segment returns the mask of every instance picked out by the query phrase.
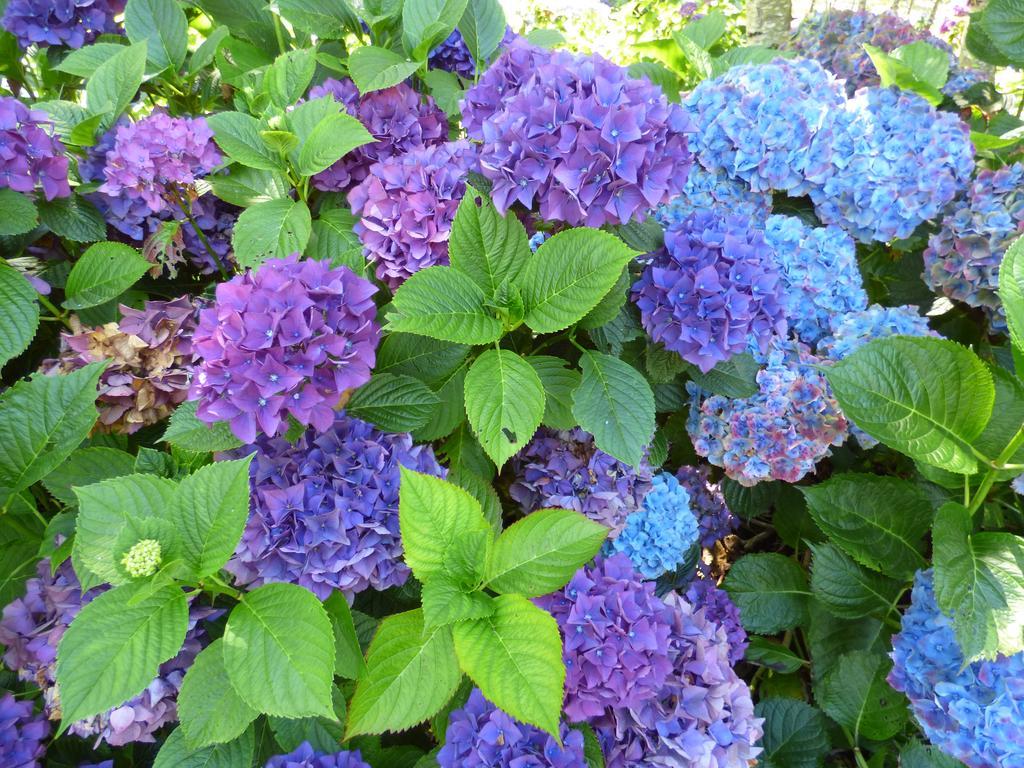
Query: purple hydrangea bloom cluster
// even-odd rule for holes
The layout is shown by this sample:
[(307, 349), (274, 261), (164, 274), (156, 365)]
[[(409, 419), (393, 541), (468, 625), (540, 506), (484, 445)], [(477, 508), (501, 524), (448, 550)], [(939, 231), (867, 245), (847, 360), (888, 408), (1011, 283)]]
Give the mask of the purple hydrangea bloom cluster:
[(698, 576), (691, 582), (685, 594), (686, 599), (693, 607), (695, 611), (702, 610), (709, 621), (716, 623), (724, 629), (729, 645), (729, 662), (734, 665), (743, 659), (748, 643), (747, 634), (741, 622), (739, 609), (725, 590), (719, 588), (712, 579)]
[(730, 645), (723, 628), (674, 592), (664, 598), (671, 622), (671, 636), (667, 647), (673, 670), (655, 697), (644, 699), (638, 706), (616, 709), (598, 729), (608, 768), (638, 768), (642, 766), (700, 766), (704, 768), (736, 768), (755, 764), (761, 749), (756, 746), (762, 735), (762, 720), (755, 717), (750, 689), (736, 673), (730, 664)]
[(976, 84), (988, 81), (991, 77), (979, 69), (969, 68), (951, 67), (948, 79), (941, 89), (943, 94), (953, 96), (967, 90)]
[(350, 596), (369, 588), (382, 590), (405, 583), (409, 572), (402, 558), (398, 511), (400, 466), (441, 477), (444, 473), (429, 446), (414, 446), (410, 435), (383, 433), (366, 422), (338, 413), (330, 426), (320, 431), (307, 430), (292, 444), (284, 438), (260, 437), (254, 445), (238, 450), (238, 456), (256, 451), (251, 467), (252, 491), (251, 513), (240, 542), (226, 569), (245, 587), (256, 587), (268, 582), (290, 582), (304, 586), (324, 600), (336, 589)]
[(699, 535), (697, 521), (690, 507), (690, 496), (674, 475), (659, 473), (653, 477), (651, 488), (644, 497), (641, 509), (629, 515), (622, 530), (617, 537), (608, 544), (609, 552), (627, 554), (635, 569), (646, 579), (655, 579), (664, 574), (675, 570), (683, 561), (689, 549), (697, 542)]
[(330, 78), (309, 90), (309, 99), (330, 96), (343, 105), (348, 113), (360, 120), (375, 140), (350, 152), (331, 166), (313, 177), (313, 186), (322, 191), (344, 192), (365, 178), (373, 164), (420, 146), (443, 143), (448, 140), (448, 125), (444, 114), (429, 96), (424, 99), (406, 83), (360, 96), (355, 84), (349, 79), (340, 80)]
[(428, 63), (430, 68), (444, 70), (471, 80), (475, 75), (476, 63), (466, 44), (460, 31), (456, 29), (430, 53)]
[(815, 61), (778, 59), (769, 64), (735, 66), (719, 77), (701, 82), (683, 102), (696, 122), (697, 131), (691, 143), (700, 161), (707, 169), (743, 180), (758, 192), (783, 191), (799, 197), (827, 178), (833, 165), (833, 114), (845, 103), (845, 95), (840, 84)]
[(45, 747), (44, 740), (50, 735), (51, 727), (44, 714), (34, 714), (32, 700), (18, 701), (12, 693), (8, 692), (0, 698), (0, 755), (3, 759), (3, 764), (9, 768), (39, 768), (45, 755)]
[(918, 94), (893, 88), (863, 88), (837, 116), (830, 173), (824, 181), (810, 190), (817, 214), (824, 223), (838, 225), (862, 242), (887, 241), (909, 237), (920, 224), (937, 216), (967, 183), (974, 169), (973, 150), (968, 126), (954, 113), (937, 111)]
[(644, 497), (651, 487), (652, 472), (645, 460), (635, 469), (598, 449), (591, 435), (578, 428), (561, 432), (541, 428), (532, 440), (513, 458), (512, 467), (515, 478), (509, 489), (510, 496), (528, 513), (543, 508), (572, 509), (615, 530), (620, 530), (628, 515), (641, 508)]
[(871, 340), (898, 335), (917, 336), (938, 336), (929, 328), (927, 318), (921, 316), (916, 307), (909, 305), (893, 307), (885, 307), (875, 304), (863, 310), (846, 314), (833, 320), (831, 335), (821, 341), (818, 346), (818, 355), (833, 360), (841, 360)]
[(764, 349), (773, 335), (785, 332), (786, 324), (780, 299), (781, 282), (771, 250), (762, 233), (763, 224), (716, 210), (701, 210), (665, 231), (665, 248), (654, 254), (632, 289), (632, 299), (640, 309), (643, 326), (652, 339), (706, 372), (725, 359), (746, 350), (749, 337), (754, 337)]
[(1005, 313), (997, 294), (999, 268), (1008, 247), (1024, 230), (1024, 164), (1016, 163), (997, 170), (981, 170), (968, 187), (966, 193), (952, 204), (943, 216), (939, 231), (930, 237), (928, 247), (924, 252), (925, 280), (931, 288), (970, 306), (984, 308), (996, 330), (1006, 329)]
[(222, 157), (213, 140), (213, 132), (203, 117), (174, 118), (158, 111), (135, 123), (126, 123), (117, 127), (113, 146), (106, 156), (104, 170), (105, 182), (98, 190), (113, 197), (123, 196), (130, 200), (144, 201), (151, 213), (159, 213), (184, 201), (189, 187), (221, 163)]
[(344, 266), (332, 270), (328, 261), (300, 260), (296, 253), (287, 258), (267, 260), (259, 268), (217, 285), (214, 305), (202, 310), (193, 341), (198, 361), (189, 399), (200, 400), (196, 415), (205, 422), (229, 421), (235, 436), (246, 442), (254, 442), (258, 428), (271, 437), (287, 430), (287, 414), (324, 432), (334, 423), (334, 411), (344, 392), (368, 381), (380, 335), (372, 296), (376, 287)]
[(68, 158), (64, 156), (65, 147), (56, 136), (54, 127), (45, 112), (30, 109), (14, 97), (0, 97), (0, 188), (6, 187), (18, 192), (32, 193), (37, 185), (41, 186), (47, 200), (69, 196), (71, 192), (68, 180)]
[(701, 547), (712, 548), (714, 544), (738, 529), (739, 521), (731, 512), (726, 503), (719, 485), (711, 482), (709, 466), (681, 466), (677, 471), (676, 476), (689, 495), (691, 509), (696, 517), (699, 529)]
[(348, 193), (348, 200), (354, 214), (361, 217), (354, 228), (362, 243), (366, 257), (376, 265), (375, 275), (393, 291), (413, 273), (432, 265), (448, 265), (448, 239), (457, 209), (466, 190), (466, 174), (474, 164), (474, 152), (468, 142), (461, 141), (421, 147), (390, 157), (370, 167), (368, 176)]
[(523, 40), (515, 40), (467, 94), (463, 103), (464, 124), (469, 138), (482, 142), (480, 164), (482, 173), (493, 182), (491, 195), (502, 214), (517, 202), (530, 209), (536, 201), (542, 218), (595, 227), (644, 218), (646, 210), (663, 204), (681, 192), (692, 160), (686, 141), (692, 125), (684, 109), (666, 100), (660, 89), (648, 81), (630, 78), (626, 70), (596, 55), (585, 57), (562, 51), (539, 50)]
[(696, 162), (691, 169), (683, 193), (657, 210), (655, 216), (661, 225), (666, 228), (679, 225), (696, 211), (715, 208), (743, 218), (763, 222), (771, 212), (772, 198), (768, 192), (756, 192), (744, 181), (730, 177), (722, 171), (709, 171)]
[(773, 340), (763, 368), (757, 373), (758, 393), (749, 398), (735, 399), (714, 395), (704, 398), (692, 383), (687, 385), (693, 398), (691, 414), (687, 426), (696, 452), (724, 470), (727, 475), (742, 485), (749, 486), (771, 479), (793, 483), (813, 471), (817, 462), (828, 455), (832, 446), (840, 445), (847, 436), (848, 425), (819, 366), (821, 362), (804, 344), (781, 339)]
[(570, 721), (576, 722), (603, 717), (607, 709), (640, 706), (660, 690), (673, 668), (667, 650), (672, 621), (671, 610), (654, 594), (654, 582), (644, 582), (625, 555), (617, 554), (609, 557), (597, 557), (593, 564), (581, 568), (561, 591), (537, 599), (538, 605), (552, 614), (558, 623), (564, 640), (564, 659), (566, 666), (566, 694), (564, 711)]
[[(100, 594), (106, 587), (93, 588), (84, 594), (69, 561), (65, 561), (52, 575), (49, 560), (44, 559), (37, 565), (37, 575), (26, 583), (25, 594), (5, 607), (0, 622), (0, 643), (7, 647), (3, 662), (22, 679), (43, 689), (46, 715), (51, 719), (60, 719), (60, 701), (55, 682), (57, 646), (67, 628), (83, 606)], [(155, 733), (166, 724), (177, 720), (176, 698), (186, 671), (204, 646), (205, 632), (198, 623), (218, 615), (209, 609), (193, 607), (190, 611), (189, 625), (184, 644), (178, 655), (161, 665), (157, 676), (144, 691), (123, 704), (97, 716), (71, 724), (69, 730), (76, 735), (117, 746), (133, 742), (153, 742)]]
[(3, 15), (2, 26), (16, 38), (20, 47), (26, 48), (34, 44), (41, 46), (66, 46), (70, 48), (80, 48), (102, 34), (117, 34), (121, 30), (113, 17), (124, 11), (125, 0), (10, 0)]
[(560, 727), (562, 746), (550, 735), (531, 725), (520, 723), (486, 700), (481, 692), (474, 688), (466, 704), (450, 713), (443, 746), (437, 756), (437, 764), (444, 768), (585, 768), (583, 732), (568, 728), (564, 723)]
[(868, 303), (857, 261), (854, 241), (839, 227), (809, 227), (796, 217), (774, 215), (767, 218), (764, 232), (765, 240), (772, 249), (781, 279), (780, 302), (792, 332), (804, 343), (812, 345), (828, 333), (831, 319), (849, 312), (866, 309)]
[(1024, 718), (1024, 652), (967, 663), (958, 644), (951, 619), (940, 611), (933, 590), (933, 575), (930, 570), (918, 572), (912, 593), (912, 600), (902, 619), (902, 631), (893, 637), (893, 668), (888, 679), (893, 688), (907, 694), (915, 717), (932, 743), (970, 768), (1024, 765), (1024, 730), (1019, 726)]
[(271, 757), (266, 763), (264, 768), (370, 768), (369, 764), (364, 761), (359, 750), (347, 751), (339, 751), (335, 753), (327, 754), (315, 751), (309, 742), (304, 742), (290, 754)]

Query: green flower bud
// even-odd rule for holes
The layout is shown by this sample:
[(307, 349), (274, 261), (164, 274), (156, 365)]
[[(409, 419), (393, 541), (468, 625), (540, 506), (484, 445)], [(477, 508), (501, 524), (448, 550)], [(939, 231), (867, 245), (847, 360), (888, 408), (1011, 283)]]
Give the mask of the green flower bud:
[(152, 576), (158, 569), (162, 559), (162, 551), (159, 541), (152, 539), (144, 539), (134, 544), (120, 561), (129, 575), (136, 578)]

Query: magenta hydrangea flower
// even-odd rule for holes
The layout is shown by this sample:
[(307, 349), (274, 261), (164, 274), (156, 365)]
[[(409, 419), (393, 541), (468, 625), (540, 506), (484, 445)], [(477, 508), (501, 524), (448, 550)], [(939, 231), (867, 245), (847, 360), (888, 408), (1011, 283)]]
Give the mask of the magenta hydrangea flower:
[(118, 34), (121, 30), (113, 17), (124, 11), (125, 0), (9, 0), (2, 19), (2, 26), (15, 37), (22, 49), (34, 44), (41, 46), (66, 46), (70, 48), (79, 48), (94, 41), (99, 34)]
[(314, 750), (307, 740), (289, 754), (273, 756), (267, 761), (264, 768), (370, 768), (369, 764), (364, 761), (359, 750), (343, 750), (333, 753), (322, 753)]
[(519, 722), (489, 702), (478, 689), (474, 688), (465, 705), (450, 712), (444, 743), (437, 756), (437, 763), (442, 768), (540, 768), (586, 768), (583, 733), (567, 727), (564, 723), (560, 725), (561, 747), (553, 737), (533, 726)]
[(445, 475), (429, 446), (414, 446), (410, 435), (383, 433), (364, 421), (338, 413), (330, 426), (319, 431), (307, 430), (293, 444), (282, 438), (260, 437), (255, 444), (232, 453), (233, 457), (256, 452), (251, 466), (252, 492), (251, 513), (236, 552), (226, 567), (241, 585), (254, 588), (268, 582), (291, 582), (306, 587), (324, 600), (335, 590), (342, 590), (349, 598), (368, 588), (382, 590), (405, 583), (410, 573), (403, 560), (398, 513), (400, 467), (441, 477)]
[(43, 713), (36, 714), (31, 700), (18, 701), (11, 692), (6, 692), (0, 699), (0, 757), (7, 768), (37, 768), (41, 766), (46, 750), (44, 742), (50, 734), (51, 726)]
[(286, 258), (268, 260), (258, 267), (217, 286), (215, 304), (202, 310), (193, 341), (198, 363), (189, 398), (198, 401), (197, 417), (206, 422), (229, 421), (234, 434), (245, 442), (254, 442), (258, 428), (271, 437), (287, 431), (287, 414), (322, 431), (330, 428), (343, 393), (367, 382), (375, 361), (380, 332), (372, 296), (376, 288), (346, 267), (331, 269), (329, 261), (301, 260), (294, 254)]
[(360, 96), (357, 88), (350, 79), (328, 79), (309, 90), (308, 98), (313, 99), (330, 96), (343, 105), (348, 113), (360, 120), (374, 138), (374, 142), (355, 149), (326, 169), (313, 177), (313, 186), (322, 191), (344, 192), (367, 177), (373, 164), (420, 146), (445, 143), (448, 139), (448, 124), (445, 116), (429, 95), (425, 99), (406, 83)]
[(158, 111), (134, 123), (125, 123), (116, 128), (113, 148), (107, 153), (104, 170), (105, 182), (98, 190), (113, 197), (123, 197), (144, 202), (152, 213), (159, 213), (170, 207), (175, 207), (188, 196), (187, 189), (221, 163), (222, 157), (213, 141), (213, 132), (203, 117), (175, 118)]
[(729, 646), (729, 662), (734, 665), (743, 659), (748, 643), (747, 634), (741, 622), (739, 609), (725, 590), (719, 588), (712, 579), (698, 575), (691, 582), (685, 593), (686, 600), (692, 605), (695, 611), (703, 610), (706, 619), (721, 626), (724, 630)]
[(787, 327), (780, 301), (780, 275), (771, 249), (764, 240), (763, 224), (715, 210), (701, 210), (665, 231), (665, 248), (655, 253), (632, 288), (632, 299), (640, 310), (643, 327), (654, 340), (706, 373), (718, 363), (746, 350), (749, 337), (753, 337), (763, 350), (773, 335), (784, 333)]
[(672, 612), (654, 593), (654, 582), (644, 582), (625, 554), (617, 554), (610, 557), (597, 557), (593, 564), (581, 568), (561, 591), (537, 599), (537, 604), (552, 614), (558, 623), (563, 637), (566, 675), (564, 712), (570, 721), (579, 722), (602, 717), (608, 708), (640, 707), (661, 689), (672, 669), (667, 647), (671, 632)]
[(641, 508), (645, 496), (652, 486), (652, 470), (644, 459), (635, 469), (598, 449), (591, 435), (579, 428), (560, 432), (541, 428), (532, 440), (512, 459), (513, 482), (508, 491), (527, 513), (543, 508), (572, 509), (617, 531), (621, 528), (629, 514)]
[(676, 476), (689, 495), (691, 508), (696, 517), (700, 534), (700, 545), (705, 548), (712, 548), (714, 544), (735, 531), (739, 525), (739, 519), (732, 514), (726, 503), (719, 484), (711, 482), (710, 469), (706, 466), (683, 466), (677, 469)]
[(364, 247), (364, 253), (376, 266), (376, 276), (393, 290), (414, 273), (429, 266), (448, 263), (448, 240), (455, 214), (466, 189), (466, 173), (474, 165), (474, 152), (468, 142), (462, 141), (416, 148), (393, 156), (371, 166), (367, 177), (349, 192), (348, 200), (354, 214), (361, 217), (354, 229)]
[(515, 40), (466, 95), (461, 108), (468, 137), (482, 142), (480, 158), (481, 173), (492, 181), (491, 195), (498, 209), (504, 214), (516, 201), (529, 209), (536, 203), (542, 218), (596, 227), (644, 218), (648, 210), (663, 204), (682, 191), (692, 160), (686, 137), (692, 129), (686, 112), (678, 105), (669, 103), (659, 88), (647, 81), (630, 78), (626, 70), (598, 56), (578, 56), (567, 52), (536, 49), (524, 40)]
[(14, 97), (0, 97), (0, 188), (6, 187), (18, 192), (32, 193), (37, 185), (42, 187), (46, 200), (69, 196), (71, 192), (68, 180), (68, 158), (64, 156), (65, 148), (55, 134), (54, 126), (45, 112), (30, 109)]

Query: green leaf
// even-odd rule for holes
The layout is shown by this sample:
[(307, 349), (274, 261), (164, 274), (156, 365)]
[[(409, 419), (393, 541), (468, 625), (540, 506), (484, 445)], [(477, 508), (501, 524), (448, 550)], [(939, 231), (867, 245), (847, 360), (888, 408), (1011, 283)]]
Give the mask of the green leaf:
[(179, 727), (168, 736), (156, 757), (153, 768), (251, 768), (255, 750), (255, 742), (252, 728), (247, 729), (240, 737), (227, 744), (221, 744), (193, 750), (188, 746), (183, 729)]
[(527, 33), (526, 38), (531, 44), (542, 48), (551, 49), (555, 48), (566, 41), (565, 36), (559, 31), (555, 29), (541, 28), (534, 28)]
[(407, 52), (415, 59), (422, 61), (433, 48), (447, 38), (459, 22), (467, 6), (467, 0), (405, 0), (402, 6), (402, 23), (403, 41)]
[(176, 0), (128, 0), (125, 10), (124, 26), (129, 40), (134, 43), (147, 43), (147, 59), (153, 64), (156, 71), (161, 71), (169, 68), (176, 72), (184, 62), (188, 49), (188, 22), (183, 11)]
[(991, 376), (983, 363), (974, 353), (954, 342), (939, 338), (891, 337), (872, 341), (826, 370), (827, 377), (845, 415), (864, 431), (889, 446), (913, 458), (956, 473), (969, 474), (976, 470), (977, 462), (969, 445), (983, 430), (991, 415), (995, 394)]
[(241, 207), (248, 207), (262, 202), (287, 197), (290, 188), (287, 182), (279, 172), (240, 165), (232, 165), (227, 173), (208, 177), (214, 195), (226, 202)]
[(238, 112), (222, 112), (208, 117), (207, 121), (214, 132), (214, 139), (221, 150), (233, 160), (243, 166), (251, 168), (273, 171), (279, 170), (284, 166), (281, 158), (264, 144), (260, 136), (261, 127), (259, 121), (252, 117)]
[(43, 484), (52, 495), (67, 507), (74, 507), (79, 504), (73, 488), (88, 485), (112, 478), (132, 474), (135, 464), (135, 457), (118, 449), (96, 446), (76, 450), (53, 472), (43, 479)]
[(63, 304), (67, 309), (77, 310), (95, 306), (114, 299), (137, 282), (153, 265), (136, 250), (120, 243), (105, 242), (92, 245), (85, 251), (72, 268), (65, 287), (66, 298)]
[(486, 62), (497, 49), (506, 29), (506, 19), (501, 4), (496, 0), (469, 0), (458, 24), (458, 28), (469, 51), (475, 62)]
[(113, 56), (123, 51), (125, 46), (121, 43), (103, 42), (97, 42), (69, 52), (53, 69), (83, 78), (91, 77), (99, 66)]
[(440, 403), (440, 399), (426, 384), (409, 376), (385, 373), (375, 373), (369, 382), (355, 391), (345, 408), (348, 413), (361, 419), (368, 421), (389, 432), (409, 432), (427, 423)]
[(259, 713), (241, 699), (230, 682), (224, 664), (222, 639), (217, 639), (199, 653), (185, 675), (177, 700), (178, 716), (189, 746), (195, 748), (229, 742), (243, 734)]
[(909, 707), (905, 697), (893, 690), (885, 680), (892, 663), (885, 655), (860, 650), (843, 655), (829, 673), (825, 676), (816, 690), (818, 703), (831, 718), (852, 732), (855, 739), (862, 737), (874, 740), (887, 740), (902, 730), (908, 718)]
[(489, 197), (468, 186), (466, 192), (460, 203), (453, 222), (449, 243), (451, 267), (469, 276), (482, 290), (490, 298), (506, 280), (514, 280), (531, 254), (526, 231), (515, 215), (503, 216), (497, 212)]
[(935, 89), (940, 89), (945, 85), (949, 72), (949, 56), (945, 51), (922, 40), (902, 45), (892, 51), (892, 56), (902, 62), (909, 67), (915, 77)]
[(57, 198), (51, 201), (41, 201), (39, 208), (40, 222), (57, 236), (80, 243), (94, 242), (102, 240), (106, 237), (106, 223), (102, 215), (92, 203), (77, 194), (67, 198)]
[(233, 229), (232, 244), (239, 266), (255, 268), (270, 258), (282, 258), (292, 253), (304, 251), (311, 234), (311, 218), (309, 209), (304, 202), (281, 198), (253, 205), (241, 213)]
[(540, 355), (525, 358), (539, 376), (545, 393), (545, 408), (541, 423), (554, 429), (561, 430), (570, 429), (576, 425), (576, 420), (572, 413), (572, 397), (581, 380), (581, 376), (578, 371), (568, 368), (565, 360), (556, 357)]
[(357, 679), (365, 669), (365, 664), (355, 628), (351, 610), (343, 593), (339, 590), (334, 590), (324, 605), (332, 624), (335, 641), (335, 675), (350, 679)]
[(332, 689), (332, 696), (334, 707), (334, 716), (296, 719), (269, 717), (268, 722), (281, 752), (292, 752), (300, 747), (303, 742), (309, 742), (315, 751), (330, 755), (336, 754), (344, 734), (344, 723), (346, 716), (346, 706), (345, 697), (335, 685)]
[(557, 624), (551, 616), (522, 596), (509, 594), (494, 598), (495, 613), (488, 618), (457, 623), (452, 628), (459, 664), (487, 699), (516, 719), (536, 726), (558, 738), (565, 674), (562, 658), (562, 643)]
[(863, 48), (867, 52), (879, 75), (884, 87), (895, 86), (918, 94), (935, 106), (941, 104), (944, 97), (939, 89), (918, 78), (910, 65), (874, 46), (864, 43)]
[(998, 50), (1007, 57), (1018, 67), (1024, 60), (1024, 4), (1019, 0), (991, 0), (985, 7), (981, 19), (981, 27)]
[(49, 533), (58, 517), (52, 518), (46, 531), (33, 513), (34, 507), (26, 502), (22, 512), (23, 496), (12, 497), (8, 511), (0, 517), (0, 600), (6, 604), (25, 595), (25, 582), (36, 575), (36, 566), (40, 556), (51, 556), (51, 563), (62, 558), (56, 554), (43, 552), (49, 544), (50, 550), (55, 549), (52, 545), (53, 540)]
[(902, 592), (902, 585), (897, 581), (864, 569), (832, 543), (824, 543), (818, 545), (810, 544), (813, 555), (811, 574), (811, 590), (815, 597), (835, 615), (844, 618), (858, 618), (873, 614), (885, 617)]
[(677, 31), (672, 33), (673, 38), (688, 64), (691, 71), (701, 80), (710, 78), (714, 76), (714, 68), (712, 59), (709, 53), (698, 44), (685, 35), (683, 31)]
[(442, 382), (460, 367), (468, 355), (470, 348), (465, 345), (436, 340), (412, 334), (394, 333), (386, 336), (377, 352), (375, 372), (415, 377), (431, 386)]
[(243, 444), (233, 435), (227, 422), (218, 422), (211, 425), (201, 421), (196, 416), (198, 401), (186, 401), (177, 407), (171, 416), (166, 431), (160, 440), (180, 449), (197, 452), (213, 452), (228, 451), (239, 447)]
[(517, 281), (526, 305), (525, 323), (537, 333), (547, 333), (559, 331), (578, 321), (594, 308), (616, 283), (625, 265), (637, 254), (620, 239), (609, 233), (589, 228), (577, 228), (560, 232), (544, 242), (527, 262)]
[(336, 113), (329, 116), (317, 124), (301, 147), (297, 169), (301, 176), (311, 176), (329, 167), (342, 157), (357, 147), (373, 142), (374, 139), (359, 120), (346, 113)]
[(466, 275), (449, 267), (433, 266), (415, 273), (400, 286), (394, 295), (391, 312), (387, 316), (388, 330), (394, 332), (406, 332), (464, 344), (488, 344), (500, 338), (504, 330), (501, 322), (488, 313), (484, 305), (486, 296), (477, 284)]
[(837, 475), (818, 485), (801, 487), (814, 520), (836, 545), (862, 565), (894, 577), (910, 579), (916, 570), (925, 568), (923, 537), (932, 524), (933, 511), (929, 497), (920, 487), (900, 478), (850, 473)]
[(4, 263), (0, 263), (0, 367), (25, 351), (34, 337), (39, 324), (39, 306), (35, 289), (21, 273)]
[(86, 83), (86, 98), (90, 114), (107, 114), (101, 125), (104, 129), (108, 129), (133, 100), (143, 80), (147, 54), (147, 43), (138, 43), (126, 47), (110, 57), (96, 69)]
[(782, 674), (791, 674), (801, 669), (804, 664), (802, 658), (782, 644), (759, 636), (755, 635), (749, 638), (749, 643), (743, 658), (746, 662), (773, 670)]
[(940, 751), (937, 747), (923, 744), (917, 741), (913, 741), (904, 747), (900, 754), (900, 768), (963, 768), (963, 764)]
[(264, 79), (264, 87), (274, 105), (283, 109), (293, 106), (305, 93), (312, 79), (316, 69), (316, 52), (314, 48), (300, 48), (280, 54), (267, 70)]
[(230, 30), (222, 25), (211, 29), (204, 41), (197, 47), (189, 60), (187, 71), (188, 76), (195, 76), (213, 63), (222, 43), (229, 36)]
[(1024, 259), (1021, 255), (1024, 251), (1024, 236), (1015, 240), (1007, 250), (1000, 266), (998, 294), (1004, 308), (1011, 338), (1018, 350), (1024, 352)]
[(573, 396), (573, 414), (581, 427), (594, 436), (598, 448), (633, 466), (638, 465), (655, 431), (655, 415), (653, 394), (646, 380), (637, 370), (622, 360), (602, 353), (586, 350), (581, 356), (582, 381)]
[(998, 48), (984, 29), (983, 24), (985, 15), (984, 11), (976, 11), (969, 14), (969, 22), (967, 31), (964, 37), (964, 46), (967, 52), (981, 61), (999, 67), (1009, 66), (1014, 63)]
[(332, 716), (331, 688), (335, 663), (335, 645), (330, 621), (320, 601), (305, 588), (290, 583), (270, 583), (247, 593), (230, 614), (224, 633), (224, 662), (230, 681), (243, 700), (258, 711), (283, 717)]
[(367, 669), (358, 682), (350, 705), (346, 739), (359, 735), (405, 730), (427, 719), (441, 708), (456, 691), (462, 676), (456, 661), (451, 631), (448, 627), (424, 628), (422, 611), (416, 610), (386, 617), (382, 622), (367, 652)]
[(461, 81), (458, 76), (453, 73), (439, 69), (430, 69), (420, 75), (429, 90), (429, 94), (450, 120), (459, 120), (461, 116), (460, 107), (460, 102), (465, 92)]
[(364, 46), (353, 51), (348, 58), (349, 73), (361, 95), (367, 93), (392, 87), (403, 81), (419, 69), (421, 63), (408, 60), (390, 50), (374, 46)]
[(305, 32), (316, 35), (321, 39), (341, 39), (349, 32), (360, 33), (359, 19), (351, 5), (345, 0), (278, 0), (278, 7), (281, 15), (299, 29)]
[(541, 509), (523, 518), (504, 531), (494, 544), (486, 571), (487, 586), (498, 593), (517, 593), (530, 597), (548, 594), (564, 586), (576, 571), (595, 556), (609, 533), (607, 528), (576, 512), (562, 509)]
[(756, 379), (760, 366), (750, 353), (741, 353), (719, 363), (706, 373), (693, 366), (689, 366), (690, 377), (697, 386), (704, 391), (716, 395), (737, 399), (748, 398), (758, 393), (759, 389)]
[(763, 699), (756, 705), (754, 714), (765, 719), (763, 736), (761, 745), (764, 750), (759, 759), (759, 765), (763, 768), (820, 768), (824, 758), (831, 748), (826, 728), (826, 719), (820, 711), (802, 701), (791, 699)]
[(442, 575), (438, 575), (422, 586), (423, 621), (427, 629), (450, 625), (462, 621), (491, 617), (495, 610), (493, 600), (484, 593), (459, 584), (455, 579)]
[(32, 200), (25, 195), (8, 188), (1, 188), (0, 193), (0, 207), (4, 211), (4, 215), (0, 222), (0, 236), (10, 236), (23, 234), (31, 231), (38, 225), (39, 217), (36, 207)]
[(466, 413), (474, 434), (487, 453), (499, 468), (531, 440), (540, 424), (545, 409), (545, 397), (542, 383), (536, 371), (521, 357), (510, 350), (486, 350), (476, 359), (466, 375), (464, 392)]
[(168, 586), (143, 594), (150, 586), (143, 584), (122, 586), (101, 594), (83, 607), (61, 638), (58, 648), (56, 677), (61, 697), (62, 731), (75, 722), (118, 706), (142, 691), (156, 676), (160, 665), (181, 651), (188, 625), (188, 603), (184, 592), (178, 586)]
[(749, 632), (759, 634), (772, 634), (795, 627), (807, 621), (807, 605), (810, 594), (804, 570), (792, 559), (776, 553), (758, 553), (742, 556), (731, 568), (723, 585), (739, 609), (743, 626)]

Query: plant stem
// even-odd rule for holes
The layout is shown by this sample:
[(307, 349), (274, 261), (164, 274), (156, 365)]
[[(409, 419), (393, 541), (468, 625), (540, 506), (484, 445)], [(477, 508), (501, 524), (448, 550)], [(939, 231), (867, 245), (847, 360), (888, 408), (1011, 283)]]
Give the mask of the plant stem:
[(275, 35), (276, 36), (280, 51), (283, 54), (288, 50), (284, 38), (284, 32), (279, 15), (273, 14)]
[(55, 306), (47, 297), (42, 294), (38, 294), (38, 299), (42, 306), (46, 309), (69, 330), (73, 332), (74, 329), (67, 318), (67, 315)]
[(174, 188), (173, 192), (174, 198), (179, 208), (191, 224), (204, 247), (215, 263), (222, 277), (226, 280), (230, 277), (224, 264), (213, 249), (206, 236), (193, 217), (189, 208), (185, 204), (178, 191)]
[(972, 501), (968, 507), (968, 511), (972, 516), (980, 508), (995, 481), (998, 472), (1005, 467), (1009, 460), (1024, 443), (1024, 425), (1016, 433), (996, 459), (990, 464), (990, 468), (983, 479)]

